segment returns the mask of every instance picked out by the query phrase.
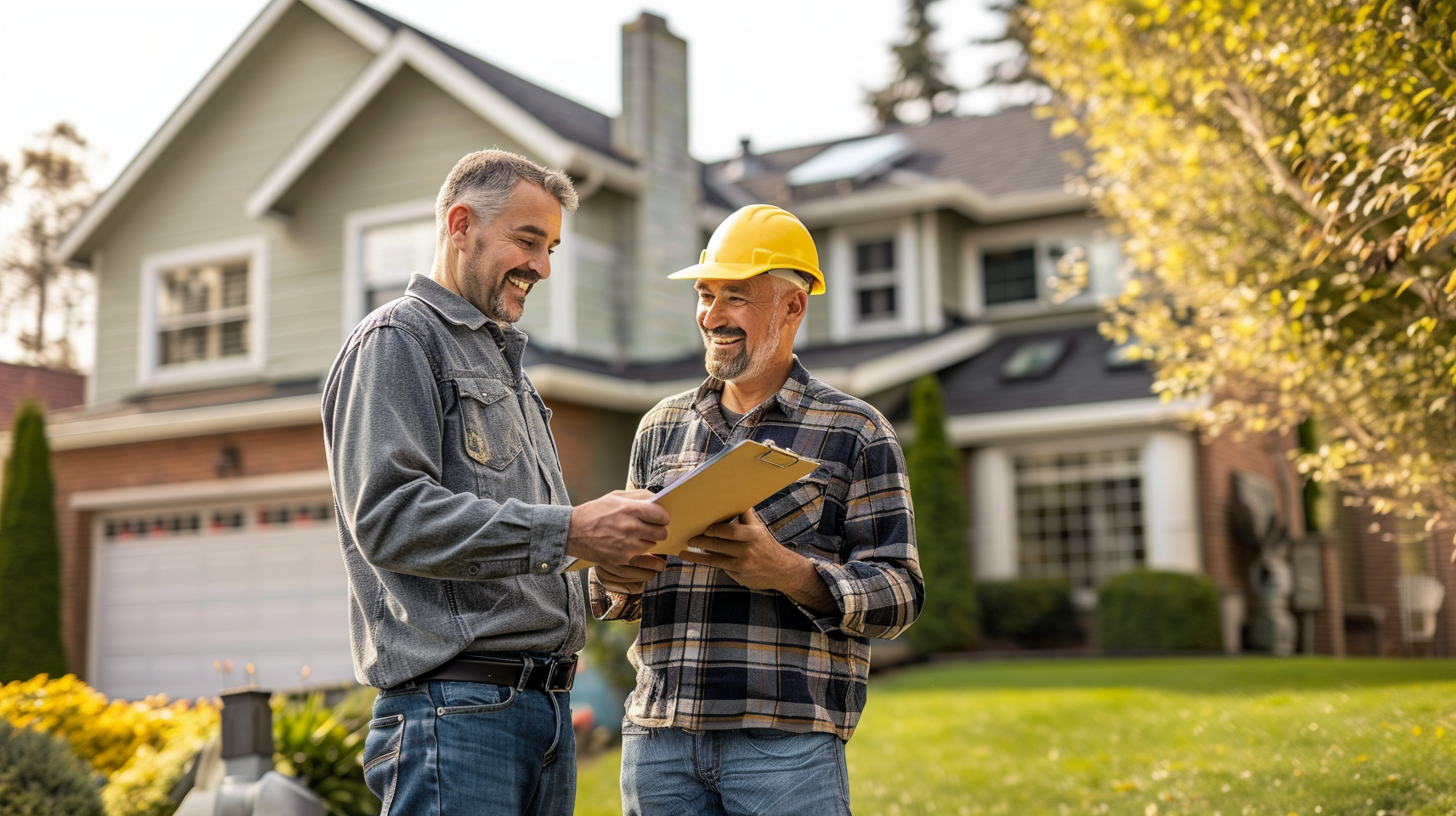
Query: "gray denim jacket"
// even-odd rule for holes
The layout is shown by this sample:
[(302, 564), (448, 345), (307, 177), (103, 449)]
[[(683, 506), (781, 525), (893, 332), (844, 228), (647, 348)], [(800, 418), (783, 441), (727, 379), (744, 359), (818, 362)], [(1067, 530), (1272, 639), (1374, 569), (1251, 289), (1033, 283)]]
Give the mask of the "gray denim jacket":
[(363, 683), (386, 689), (431, 669), (463, 651), (529, 651), (569, 655), (585, 644), (584, 600), (577, 576), (562, 574), (571, 511), (548, 421), (550, 414), (521, 367), (526, 336), (515, 328), (498, 326), (467, 301), (417, 272), (402, 297), (374, 311), (353, 331), (327, 377), (322, 406), (326, 447), (349, 586), (351, 639), (356, 676)]

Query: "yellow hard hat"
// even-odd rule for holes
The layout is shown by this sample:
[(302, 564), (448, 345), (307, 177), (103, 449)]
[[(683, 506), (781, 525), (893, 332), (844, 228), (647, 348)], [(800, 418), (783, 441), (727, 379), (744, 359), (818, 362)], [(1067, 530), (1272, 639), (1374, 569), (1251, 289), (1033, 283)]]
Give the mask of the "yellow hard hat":
[(670, 279), (702, 279), (743, 280), (774, 269), (791, 269), (813, 277), (810, 294), (822, 294), (825, 290), (825, 278), (818, 265), (818, 255), (812, 238), (807, 229), (794, 215), (776, 206), (757, 204), (741, 208), (722, 222), (714, 232), (698, 263), (670, 275)]

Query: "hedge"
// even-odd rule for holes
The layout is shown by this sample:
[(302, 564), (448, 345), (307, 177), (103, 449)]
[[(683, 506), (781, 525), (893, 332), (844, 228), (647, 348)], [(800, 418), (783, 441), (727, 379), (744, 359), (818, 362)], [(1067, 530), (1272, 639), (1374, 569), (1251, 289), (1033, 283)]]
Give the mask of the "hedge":
[(1173, 572), (1137, 570), (1111, 577), (1104, 582), (1098, 593), (1098, 636), (1101, 647), (1109, 651), (1177, 651), (1216, 650), (1221, 647), (1220, 612), (1220, 594), (1215, 582), (1204, 576)]

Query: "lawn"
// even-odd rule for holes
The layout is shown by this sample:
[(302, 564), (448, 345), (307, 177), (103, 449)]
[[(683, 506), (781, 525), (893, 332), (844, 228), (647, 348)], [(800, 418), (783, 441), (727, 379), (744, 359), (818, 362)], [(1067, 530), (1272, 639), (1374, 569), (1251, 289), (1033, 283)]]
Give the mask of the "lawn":
[[(848, 748), (852, 802), (858, 816), (889, 814), (1012, 814), (1019, 816), (1082, 814), (1249, 816), (1435, 816), (1456, 813), (1456, 660), (1190, 659), (979, 662), (931, 664), (871, 680), (869, 708)], [(617, 787), (619, 756), (613, 752), (583, 764), (580, 774), (577, 815), (620, 814)]]

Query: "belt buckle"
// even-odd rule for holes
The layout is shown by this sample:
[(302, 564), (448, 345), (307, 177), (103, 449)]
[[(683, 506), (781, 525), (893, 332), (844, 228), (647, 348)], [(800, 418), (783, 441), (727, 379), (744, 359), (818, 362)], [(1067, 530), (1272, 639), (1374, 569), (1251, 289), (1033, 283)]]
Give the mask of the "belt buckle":
[(522, 655), (523, 665), (521, 673), (515, 688), (517, 692), (524, 692), (528, 684), (530, 676), (536, 665), (535, 658), (530, 655)]
[[(546, 690), (550, 692), (571, 691), (574, 685), (574, 670), (576, 663), (574, 659), (567, 661), (553, 656), (549, 661), (546, 682)], [(565, 685), (558, 688), (554, 686), (557, 671), (560, 667), (567, 670), (567, 675)]]

